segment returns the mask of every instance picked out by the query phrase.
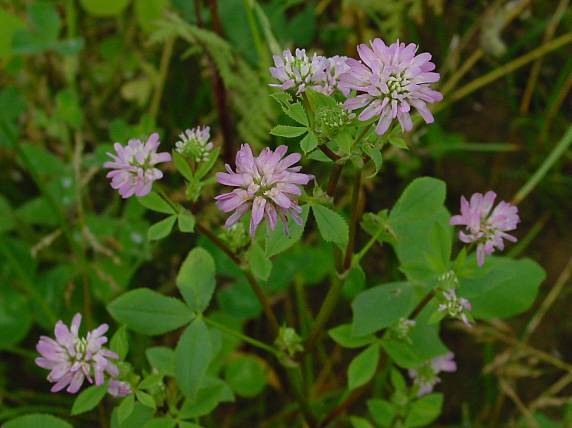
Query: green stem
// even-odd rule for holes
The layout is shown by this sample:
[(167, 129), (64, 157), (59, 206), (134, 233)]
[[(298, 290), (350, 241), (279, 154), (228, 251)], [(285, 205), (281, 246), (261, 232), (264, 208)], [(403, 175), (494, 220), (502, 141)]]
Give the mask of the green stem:
[[(81, 184), (81, 172), (82, 158), (84, 147), (84, 142), (83, 137), (80, 132), (77, 132), (75, 137), (72, 164), (74, 173), (74, 179), (76, 184), (75, 188), (76, 208), (76, 213), (78, 228), (83, 234), (86, 229), (85, 216), (85, 212), (83, 204), (82, 188)], [(83, 287), (83, 294), (84, 314), (88, 328), (93, 327), (93, 316), (88, 274), (86, 261), (87, 257), (87, 251), (85, 239), (81, 239), (79, 245), (80, 253), (77, 253), (81, 261), (81, 272)]]
[(313, 327), (306, 340), (304, 347), (305, 353), (315, 346), (323, 328), (331, 316), (336, 305), (344, 282), (342, 278), (341, 279), (337, 273), (332, 284), (328, 291), (316, 318)]
[(331, 316), (339, 298), (346, 274), (351, 268), (352, 257), (355, 245), (355, 241), (357, 230), (357, 224), (361, 214), (360, 200), (362, 172), (359, 169), (354, 184), (354, 189), (352, 199), (352, 207), (353, 207), (348, 241), (346, 248), (341, 272), (336, 273), (334, 281), (327, 294), (315, 320), (312, 329), (309, 334), (305, 344), (305, 352), (313, 347), (320, 336), (324, 328)]
[[(251, 271), (243, 267), (239, 258), (228, 248), (224, 242), (217, 237), (208, 229), (200, 224), (197, 224), (197, 230), (202, 233), (231, 258), (239, 268), (241, 268), (247, 277), (252, 288), (259, 300), (267, 317), (271, 324), (274, 334), (277, 334), (279, 330), (279, 325), (272, 309), (266, 297)], [(313, 428), (317, 428), (317, 422), (305, 397), (299, 387), (300, 382), (297, 380), (293, 371), (297, 371), (297, 375), (300, 377), (299, 368), (295, 369), (287, 369), (288, 376), (294, 390), (295, 395), (305, 420)], [(240, 337), (247, 342), (273, 353), (277, 355), (275, 350), (271, 347), (247, 336), (241, 335)], [(229, 329), (220, 325), (218, 326), (225, 328), (227, 333), (231, 334)], [(212, 320), (204, 319), (208, 322), (212, 324)]]
[(517, 204), (524, 200), (528, 195), (539, 183), (542, 180), (549, 170), (566, 151), (572, 142), (572, 126), (570, 126), (562, 138), (547, 157), (537, 170), (521, 188), (514, 197), (512, 203)]
[(203, 316), (203, 320), (208, 324), (209, 324), (223, 332), (240, 339), (260, 349), (270, 353), (275, 356), (279, 357), (279, 351), (274, 348), (273, 347), (255, 339), (238, 331), (232, 329), (223, 324)]
[(362, 131), (357, 137), (352, 144), (352, 148), (356, 146), (367, 134), (372, 127), (374, 123), (375, 122), (373, 122), (368, 125), (364, 127)]
[(290, 385), (292, 385), (293, 391), (300, 408), (300, 410), (304, 418), (308, 425), (312, 428), (318, 428), (319, 424), (311, 409), (311, 407), (308, 401), (306, 396), (303, 392), (303, 381), (301, 373), (300, 366), (295, 368), (287, 368), (287, 373)]
[(243, 0), (244, 7), (247, 17), (248, 23), (253, 40), (258, 56), (259, 61), (259, 65), (261, 69), (265, 69), (270, 62), (268, 52), (265, 47), (261, 39), (260, 34), (256, 20), (253, 13), (253, 0)]
[(360, 263), (364, 256), (368, 253), (371, 248), (376, 242), (381, 235), (383, 234), (384, 230), (381, 226), (380, 228), (370, 239), (366, 244), (353, 258), (352, 262), (352, 266), (356, 266)]
[(271, 328), (274, 334), (278, 336), (279, 328), (279, 324), (272, 308), (263, 290), (253, 274), (249, 268), (241, 267), (252, 289), (253, 290), (262, 306), (264, 312), (270, 323)]
[(76, 36), (77, 22), (77, 12), (75, 7), (74, 0), (66, 0), (65, 5), (65, 10), (67, 29), (66, 33), (68, 38), (71, 39)]
[(149, 111), (149, 115), (154, 119), (156, 118), (161, 100), (166, 79), (168, 73), (169, 67), (170, 62), (173, 51), (174, 44), (175, 38), (171, 38), (166, 40), (162, 53), (160, 64), (159, 75), (156, 84), (155, 90), (150, 106)]

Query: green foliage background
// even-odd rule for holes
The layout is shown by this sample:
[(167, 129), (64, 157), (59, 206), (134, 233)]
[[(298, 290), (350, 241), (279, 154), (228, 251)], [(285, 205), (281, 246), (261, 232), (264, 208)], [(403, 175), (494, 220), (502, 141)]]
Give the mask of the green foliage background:
[[(312, 392), (321, 413), (331, 408), (332, 395), (341, 388), (358, 389), (373, 378), (382, 348), (404, 369), (454, 347), (460, 367), (456, 375), (445, 377), (439, 393), (416, 402), (410, 426), (571, 426), (570, 383), (570, 303), (572, 183), (570, 141), (572, 62), (570, 51), (572, 16), (568, 1), (463, 2), (448, 0), (271, 0), (79, 0), (1, 1), (0, 15), (0, 424), (22, 414), (50, 413), (72, 421), (74, 426), (101, 426), (97, 412), (84, 413), (100, 390), (88, 389), (83, 401), (49, 393), (44, 372), (33, 364), (37, 336), (51, 332), (55, 321), (83, 311), (89, 326), (105, 321), (120, 329), (114, 347), (127, 346), (127, 334), (114, 319), (127, 324), (132, 332), (163, 336), (159, 339), (129, 333), (129, 360), (138, 369), (176, 378), (185, 396), (197, 399), (182, 406), (189, 428), (196, 420), (209, 427), (285, 426), (289, 418), (284, 379), (249, 346), (209, 328), (194, 312), (210, 308), (213, 321), (259, 337), (267, 334), (261, 308), (243, 273), (206, 238), (190, 233), (195, 227), (193, 214), (153, 201), (121, 200), (109, 187), (101, 166), (113, 144), (159, 131), (163, 149), (170, 151), (180, 131), (201, 124), (210, 125), (224, 161), (229, 162), (241, 142), (260, 147), (282, 143), (310, 153), (317, 142), (298, 111), (283, 111), (271, 96), (269, 68), (272, 54), (294, 47), (355, 57), (355, 44), (377, 37), (414, 41), (435, 57), (445, 97), (432, 126), (421, 128), (399, 140), (376, 161), (372, 177), (383, 164), (382, 173), (368, 181), (360, 245), (378, 235), (379, 243), (347, 275), (329, 334), (333, 341), (320, 349), (322, 363), (332, 365)], [(470, 261), (460, 276), (464, 286), (459, 293), (471, 300), (479, 325), (462, 335), (456, 325), (417, 326), (408, 345), (372, 335), (396, 322), (420, 300), (419, 287), (429, 289), (452, 258), (453, 231), (446, 222), (450, 211), (457, 211), (459, 196), (494, 189), (502, 199), (518, 202), (522, 220), (518, 242), (505, 257), (496, 257), (479, 273)], [(334, 247), (346, 245), (352, 176), (348, 173), (342, 177), (338, 212), (317, 203), (304, 210), (306, 247), (296, 242), (304, 229), (291, 224), (291, 242), (275, 234), (248, 251), (249, 266), (284, 316), (304, 334), (312, 322), (293, 312), (293, 303), (302, 298), (315, 314), (329, 286)], [(212, 202), (217, 186), (192, 187), (170, 165), (160, 186), (178, 204), (201, 198), (192, 208), (216, 228), (224, 221)], [(103, 408), (111, 417), (111, 426), (139, 426), (152, 417), (147, 397), (156, 394), (160, 379), (145, 377), (146, 385), (135, 398)], [(339, 426), (369, 427), (365, 417), (382, 427), (392, 410), (382, 399), (349, 403), (348, 416)], [(181, 371), (174, 349), (192, 349), (208, 334), (214, 347), (197, 356), (192, 370)], [(372, 398), (401, 386), (402, 379), (387, 369), (369, 385)], [(155, 326), (137, 312), (147, 304), (168, 316)], [(312, 151), (313, 171), (323, 183), (331, 166)], [(34, 421), (48, 427), (70, 426), (49, 416)], [(387, 221), (401, 239), (394, 243), (383, 228)], [(32, 426), (23, 418), (5, 424), (6, 428)], [(172, 331), (186, 325), (180, 340)], [(173, 299), (178, 290), (188, 305)], [(340, 357), (342, 348), (357, 349)], [(391, 309), (378, 315), (381, 305)]]

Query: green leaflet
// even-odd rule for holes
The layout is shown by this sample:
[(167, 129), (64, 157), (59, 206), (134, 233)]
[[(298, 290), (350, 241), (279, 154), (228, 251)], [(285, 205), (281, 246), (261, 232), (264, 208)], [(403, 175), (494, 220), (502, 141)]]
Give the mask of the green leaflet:
[(192, 322), (182, 334), (177, 345), (175, 353), (175, 376), (177, 384), (187, 399), (194, 400), (202, 382), (212, 358), (212, 351), (209, 333), (203, 321), (199, 318)]
[(473, 261), (473, 267), (459, 276), (461, 286), (458, 294), (468, 299), (472, 305), (472, 314), (475, 318), (486, 319), (510, 317), (526, 311), (534, 303), (538, 290), (546, 275), (543, 269), (535, 262), (529, 259), (515, 260), (503, 257), (488, 257), (483, 267), (477, 268)]
[(120, 322), (126, 324), (128, 328), (138, 333), (148, 335), (159, 335), (175, 329), (181, 327), (191, 321), (193, 314), (185, 304), (179, 300), (171, 297), (167, 297), (149, 289), (145, 288), (140, 288), (128, 292), (118, 297), (107, 306), (108, 310), (113, 317)]
[(176, 280), (176, 284), (187, 304), (194, 312), (203, 312), (208, 306), (214, 292), (215, 286), (215, 263), (209, 252), (200, 247), (196, 247), (190, 251), (180, 268)]

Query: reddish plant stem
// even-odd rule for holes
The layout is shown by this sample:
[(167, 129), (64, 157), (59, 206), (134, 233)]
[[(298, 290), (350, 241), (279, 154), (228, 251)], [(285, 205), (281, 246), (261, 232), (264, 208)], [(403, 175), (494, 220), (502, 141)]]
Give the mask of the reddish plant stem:
[(355, 402), (361, 398), (363, 394), (369, 390), (369, 386), (366, 385), (357, 389), (356, 389), (343, 401), (329, 413), (328, 413), (320, 423), (318, 428), (325, 428), (332, 422), (339, 417)]
[[(213, 92), (215, 104), (217, 109), (221, 130), (223, 137), (223, 157), (226, 163), (233, 163), (235, 152), (232, 121), (228, 106), (227, 95), (223, 80), (216, 67), (211, 57), (207, 55), (208, 61), (212, 76), (212, 80), (211, 84)], [(222, 37), (222, 29), (218, 13), (217, 0), (209, 0), (208, 4), (211, 16), (214, 32)], [(199, 27), (203, 27), (203, 23), (200, 5), (200, 0), (195, 0), (195, 11), (197, 18), (197, 23)]]
[(411, 314), (410, 319), (415, 319), (425, 307), (433, 298), (435, 295), (433, 291), (430, 291), (424, 298), (417, 306)]
[(354, 186), (354, 190), (352, 198), (352, 216), (350, 222), (350, 226), (348, 243), (346, 247), (342, 269), (342, 274), (347, 273), (351, 267), (352, 258), (354, 252), (358, 225), (362, 210), (360, 198), (361, 198), (362, 186), (362, 175), (361, 170), (356, 174), (356, 180)]
[(321, 144), (317, 146), (326, 156), (335, 162), (342, 158), (334, 152), (325, 144)]
[(335, 191), (341, 175), (343, 169), (343, 165), (338, 164), (337, 163), (332, 170), (329, 180), (327, 189), (327, 193), (332, 199), (335, 195)]

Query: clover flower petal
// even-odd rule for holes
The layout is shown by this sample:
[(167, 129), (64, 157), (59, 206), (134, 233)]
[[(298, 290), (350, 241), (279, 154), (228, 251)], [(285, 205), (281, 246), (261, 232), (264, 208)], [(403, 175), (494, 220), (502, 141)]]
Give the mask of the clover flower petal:
[(192, 158), (198, 162), (202, 162), (206, 161), (214, 146), (212, 142), (210, 142), (210, 127), (206, 126), (203, 127), (199, 126), (191, 129), (187, 129), (179, 135), (180, 140), (176, 142), (175, 149), (178, 153)]
[(145, 196), (151, 191), (152, 183), (157, 180), (162, 178), (163, 174), (160, 170), (154, 167), (159, 163), (171, 161), (171, 156), (168, 152), (157, 153), (159, 142), (159, 135), (155, 133), (148, 138), (146, 144), (137, 139), (130, 139), (128, 144), (124, 146), (118, 143), (114, 144), (115, 153), (106, 153), (113, 159), (104, 163), (103, 167), (111, 170), (106, 176), (111, 179), (111, 187), (119, 191), (120, 195), (124, 198), (128, 198), (132, 196)]
[(461, 213), (450, 218), (450, 224), (456, 226), (465, 226), (465, 230), (459, 231), (459, 239), (465, 243), (477, 243), (477, 261), (479, 266), (483, 266), (486, 255), (490, 255), (496, 250), (502, 251), (504, 247), (504, 240), (516, 242), (517, 238), (507, 233), (516, 229), (520, 220), (517, 207), (504, 201), (499, 202), (497, 206), (493, 208), (496, 197), (496, 192), (490, 191), (485, 194), (474, 193), (468, 201), (465, 197), (461, 197)]
[(357, 47), (358, 54), (361, 60), (348, 59), (346, 63), (351, 69), (340, 77), (340, 86), (347, 91), (355, 90), (357, 95), (345, 101), (345, 107), (349, 110), (364, 109), (357, 119), (364, 121), (377, 117), (376, 134), (381, 135), (388, 131), (393, 120), (397, 119), (403, 131), (410, 131), (412, 127), (411, 111), (413, 106), (427, 123), (432, 123), (434, 119), (427, 105), (442, 100), (442, 94), (430, 88), (430, 84), (438, 81), (440, 77), (438, 73), (434, 72), (435, 66), (431, 61), (431, 55), (427, 53), (416, 54), (418, 47), (415, 43), (406, 44), (398, 41), (388, 46), (381, 39), (376, 38), (368, 45), (362, 44)]
[(309, 88), (330, 95), (337, 89), (340, 89), (346, 96), (350, 91), (340, 87), (341, 76), (350, 70), (349, 66), (346, 62), (347, 58), (342, 56), (336, 56), (328, 58), (314, 53), (312, 56), (308, 56), (305, 49), (296, 49), (294, 54), (289, 50), (285, 50), (282, 55), (274, 55), (274, 67), (270, 67), (270, 74), (281, 83), (271, 83), (270, 86), (293, 92), (295, 95), (299, 95)]
[(457, 366), (454, 360), (454, 355), (451, 351), (446, 354), (434, 358), (418, 368), (409, 370), (409, 375), (413, 380), (414, 385), (418, 388), (417, 395), (420, 396), (425, 395), (433, 391), (434, 388), (441, 380), (438, 375), (442, 372), (454, 372), (457, 370)]
[(86, 337), (79, 337), (79, 328), (81, 321), (81, 316), (78, 312), (73, 318), (69, 329), (61, 320), (56, 323), (54, 330), (55, 340), (46, 336), (41, 336), (35, 350), (41, 355), (35, 361), (38, 366), (50, 370), (46, 380), (54, 384), (50, 391), (56, 392), (66, 389), (66, 391), (73, 394), (77, 393), (86, 379), (90, 383), (100, 385), (104, 383), (106, 375), (113, 378), (119, 375), (118, 367), (111, 361), (119, 358), (115, 353), (102, 346), (108, 341), (104, 335), (108, 328), (107, 324), (103, 324), (88, 333)]
[(266, 147), (256, 158), (248, 144), (243, 144), (236, 156), (236, 171), (226, 164), (226, 172), (217, 173), (217, 181), (222, 184), (236, 188), (230, 192), (219, 195), (215, 198), (218, 208), (226, 213), (232, 212), (225, 223), (225, 227), (229, 228), (239, 221), (247, 212), (251, 210), (251, 216), (249, 232), (252, 237), (264, 219), (268, 220), (270, 229), (274, 230), (278, 218), (282, 219), (286, 232), (289, 214), (298, 224), (302, 221), (300, 216), (301, 208), (297, 202), (297, 197), (302, 193), (300, 187), (312, 180), (313, 176), (301, 173), (300, 167), (295, 165), (301, 158), (301, 154), (295, 153), (286, 156), (287, 146), (280, 146), (274, 151)]

